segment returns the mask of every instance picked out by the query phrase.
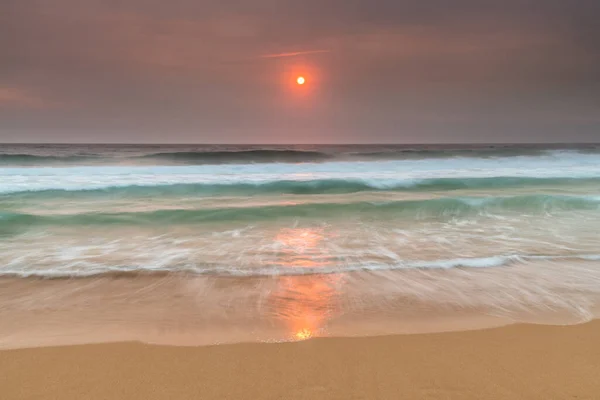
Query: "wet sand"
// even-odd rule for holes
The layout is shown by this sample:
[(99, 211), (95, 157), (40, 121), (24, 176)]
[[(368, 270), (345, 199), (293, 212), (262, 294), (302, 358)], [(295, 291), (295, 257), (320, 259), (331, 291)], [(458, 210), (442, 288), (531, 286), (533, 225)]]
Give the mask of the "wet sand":
[(0, 398), (5, 400), (26, 399), (342, 399), (600, 399), (600, 347), (597, 340), (600, 334), (600, 320), (585, 324), (569, 326), (516, 325), (476, 331), (356, 338), (321, 338), (292, 343), (260, 344), (240, 344), (191, 347), (161, 346), (136, 343), (120, 343), (22, 349), (0, 351)]

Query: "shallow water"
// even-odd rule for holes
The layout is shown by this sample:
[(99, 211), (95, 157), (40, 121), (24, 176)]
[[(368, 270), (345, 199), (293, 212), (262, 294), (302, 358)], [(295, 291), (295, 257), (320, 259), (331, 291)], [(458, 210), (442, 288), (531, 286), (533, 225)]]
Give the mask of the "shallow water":
[(110, 340), (141, 340), (173, 344), (194, 344), (262, 340), (294, 340), (323, 335), (364, 335), (471, 328), (517, 322), (576, 323), (594, 318), (600, 291), (600, 151), (597, 146), (374, 146), (244, 147), (7, 145), (0, 149), (0, 320), (0, 347)]

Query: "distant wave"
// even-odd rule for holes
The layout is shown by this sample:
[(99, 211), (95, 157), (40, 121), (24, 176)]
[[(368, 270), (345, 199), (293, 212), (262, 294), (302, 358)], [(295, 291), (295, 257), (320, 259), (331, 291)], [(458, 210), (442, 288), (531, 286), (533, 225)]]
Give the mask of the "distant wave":
[(76, 163), (87, 164), (107, 164), (128, 162), (159, 163), (194, 165), (223, 164), (273, 163), (323, 162), (336, 156), (323, 152), (316, 151), (272, 150), (263, 150), (219, 151), (163, 152), (130, 156), (113, 156), (101, 154), (71, 155), (60, 156), (56, 155), (10, 154), (0, 154), (0, 165), (21, 165), (25, 166), (55, 164), (72, 164)]
[(133, 163), (141, 163), (199, 165), (265, 163), (296, 163), (305, 162), (403, 160), (455, 158), (492, 158), (530, 156), (544, 156), (565, 152), (587, 154), (600, 154), (600, 148), (559, 150), (510, 147), (493, 147), (457, 149), (421, 148), (390, 148), (389, 150), (373, 151), (336, 152), (303, 150), (279, 149), (260, 149), (225, 151), (210, 151), (160, 152), (126, 156), (122, 154), (116, 156), (100, 153), (94, 154), (90, 153), (70, 155), (0, 154), (0, 165), (22, 165), (26, 166), (52, 164), (108, 164), (128, 162)]
[(37, 225), (81, 226), (88, 225), (149, 225), (188, 224), (208, 222), (235, 221), (256, 221), (286, 218), (347, 218), (355, 216), (374, 218), (406, 217), (411, 218), (457, 218), (479, 213), (491, 213), (513, 211), (536, 213), (545, 213), (575, 210), (600, 210), (600, 197), (584, 196), (526, 195), (506, 197), (488, 197), (442, 198), (418, 200), (394, 201), (377, 203), (369, 202), (339, 203), (309, 203), (240, 207), (200, 209), (170, 209), (146, 212), (93, 213), (50, 215), (40, 215), (6, 212), (0, 213), (0, 233), (9, 234), (23, 228), (29, 229)]
[(193, 183), (187, 184), (183, 183), (160, 185), (135, 185), (125, 186), (119, 185), (90, 189), (84, 188), (67, 190), (59, 189), (24, 191), (0, 194), (0, 199), (9, 197), (18, 198), (39, 199), (59, 197), (88, 197), (104, 196), (131, 197), (186, 196), (240, 196), (290, 194), (306, 195), (311, 194), (345, 194), (369, 191), (396, 191), (400, 192), (419, 191), (446, 191), (466, 189), (496, 189), (522, 187), (536, 187), (548, 185), (557, 186), (592, 184), (600, 184), (600, 177), (584, 178), (563, 177), (551, 178), (517, 177), (487, 177), (483, 178), (446, 178), (411, 180), (345, 179), (327, 179), (300, 181), (290, 180), (258, 182), (254, 183), (233, 183), (213, 184)]
[(72, 155), (68, 156), (47, 156), (27, 154), (0, 154), (0, 165), (25, 165), (30, 166), (44, 164), (69, 163), (77, 163), (99, 159), (99, 157), (95, 156)]
[(285, 163), (308, 162), (316, 162), (328, 160), (334, 158), (334, 155), (317, 151), (276, 150), (262, 150), (226, 151), (174, 152), (167, 152), (150, 154), (142, 156), (139, 158), (152, 159), (160, 159), (195, 164), (248, 163)]
[(91, 268), (77, 269), (63, 267), (42, 269), (0, 269), (0, 276), (26, 278), (30, 277), (49, 278), (82, 278), (102, 275), (117, 276), (159, 275), (172, 274), (171, 273), (225, 276), (238, 276), (243, 277), (317, 275), (358, 272), (363, 271), (379, 272), (414, 269), (442, 269), (465, 268), (492, 268), (503, 267), (522, 262), (533, 261), (600, 261), (600, 254), (579, 254), (554, 256), (550, 255), (514, 255), (499, 255), (484, 257), (431, 260), (398, 262), (393, 264), (377, 264), (369, 263), (345, 264), (323, 267), (295, 267), (275, 265), (256, 268), (234, 268), (229, 265), (196, 266), (170, 265), (159, 267), (133, 266), (99, 266)]
[(488, 147), (488, 148), (454, 149), (393, 149), (388, 151), (366, 152), (360, 152), (348, 153), (357, 158), (388, 160), (417, 159), (436, 158), (452, 158), (456, 157), (475, 158), (509, 157), (528, 156), (540, 156), (552, 154), (552, 150), (544, 149), (520, 148), (506, 148)]
[(345, 152), (335, 153), (316, 151), (282, 150), (266, 150), (221, 151), (180, 152), (158, 153), (145, 155), (141, 158), (162, 159), (193, 164), (232, 163), (275, 163), (318, 162), (331, 160), (364, 161), (391, 160), (438, 158), (469, 157), (481, 158), (492, 157), (535, 156), (550, 154), (548, 150), (540, 149), (512, 148), (508, 149), (502, 148), (470, 149), (416, 149), (405, 148), (371, 152)]

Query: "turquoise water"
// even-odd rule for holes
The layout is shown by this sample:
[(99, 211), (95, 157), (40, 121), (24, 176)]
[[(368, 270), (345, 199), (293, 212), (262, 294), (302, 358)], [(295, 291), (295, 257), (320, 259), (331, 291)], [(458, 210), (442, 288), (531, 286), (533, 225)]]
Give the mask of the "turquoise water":
[[(136, 262), (140, 255), (131, 254), (132, 233), (137, 241), (162, 241), (161, 248), (169, 248), (169, 261), (154, 253), (162, 270), (210, 271), (245, 270), (245, 274), (267, 268), (285, 275), (289, 265), (272, 260), (272, 249), (261, 255), (256, 242), (279, 247), (278, 232), (285, 229), (322, 229), (339, 232), (336, 237), (325, 237), (310, 251), (320, 251), (331, 245), (328, 269), (342, 271), (387, 261), (390, 269), (405, 262), (436, 265), (443, 260), (546, 256), (587, 257), (600, 254), (591, 226), (600, 219), (600, 151), (599, 147), (469, 146), (464, 148), (443, 146), (349, 146), (269, 147), (129, 146), (5, 145), (0, 152), (0, 275), (73, 276), (149, 268)], [(425, 242), (404, 260), (405, 243), (428, 232), (429, 237), (441, 237), (463, 225), (490, 241), (488, 248), (441, 246), (434, 242)], [(231, 243), (226, 234), (219, 242), (214, 235), (236, 231), (236, 261), (207, 256)], [(111, 244), (110, 258), (101, 251), (108, 240)], [(34, 257), (28, 246), (39, 243)], [(192, 234), (196, 248), (186, 247)], [(390, 236), (378, 244), (374, 237)], [(493, 234), (500, 229), (507, 234), (503, 237)], [(550, 231), (539, 231), (543, 226), (553, 226)]]

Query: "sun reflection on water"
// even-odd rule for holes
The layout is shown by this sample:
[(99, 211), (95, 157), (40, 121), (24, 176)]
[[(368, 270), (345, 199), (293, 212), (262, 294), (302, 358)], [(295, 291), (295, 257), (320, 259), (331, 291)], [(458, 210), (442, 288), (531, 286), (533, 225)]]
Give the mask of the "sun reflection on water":
[(317, 228), (284, 228), (279, 231), (275, 238), (275, 241), (281, 243), (287, 250), (295, 252), (304, 252), (308, 250), (318, 250), (319, 246), (324, 239), (324, 234), (323, 229)]
[(294, 337), (299, 341), (304, 340), (311, 339), (309, 338), (313, 337), (313, 332), (310, 330), (306, 328), (305, 328), (295, 333)]
[[(278, 278), (276, 290), (271, 294), (270, 299), (276, 318), (285, 325), (290, 337), (294, 340), (305, 340), (321, 335), (328, 321), (335, 312), (338, 294), (342, 280), (340, 275), (334, 274), (310, 274), (302, 275), (285, 276)], [(327, 246), (327, 237), (331, 235), (322, 228), (286, 228), (279, 231), (274, 239), (280, 246), (277, 259), (277, 263), (283, 267), (296, 268), (300, 267), (315, 270), (330, 265), (332, 261)]]

